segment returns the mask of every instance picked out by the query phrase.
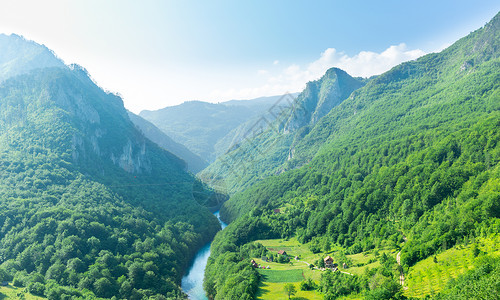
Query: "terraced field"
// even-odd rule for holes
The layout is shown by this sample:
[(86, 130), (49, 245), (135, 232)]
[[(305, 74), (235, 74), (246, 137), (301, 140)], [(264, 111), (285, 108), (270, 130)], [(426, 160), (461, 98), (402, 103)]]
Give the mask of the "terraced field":
[(409, 297), (423, 297), (428, 294), (434, 294), (442, 290), (451, 278), (456, 278), (460, 275), (471, 269), (475, 261), (485, 255), (500, 256), (500, 237), (495, 236), (487, 238), (479, 238), (476, 242), (481, 253), (476, 257), (474, 257), (472, 244), (465, 246), (459, 245), (436, 255), (436, 263), (433, 256), (417, 263), (414, 267), (410, 268), (406, 281), (407, 288), (405, 295)]

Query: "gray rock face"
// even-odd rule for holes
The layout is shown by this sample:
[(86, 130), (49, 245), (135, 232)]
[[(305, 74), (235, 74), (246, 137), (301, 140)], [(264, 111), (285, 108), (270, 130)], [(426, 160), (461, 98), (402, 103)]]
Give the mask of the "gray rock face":
[(350, 76), (344, 71), (337, 68), (330, 68), (322, 78), (316, 81), (309, 82), (304, 90), (298, 97), (295, 106), (294, 113), (290, 116), (285, 125), (283, 131), (285, 133), (294, 132), (303, 127), (309, 125), (314, 125), (334, 107), (338, 105), (354, 91), (364, 85), (362, 82)]

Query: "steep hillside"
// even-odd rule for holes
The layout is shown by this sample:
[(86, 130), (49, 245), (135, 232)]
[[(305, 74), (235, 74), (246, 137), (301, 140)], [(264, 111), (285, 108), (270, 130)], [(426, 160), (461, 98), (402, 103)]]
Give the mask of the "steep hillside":
[(269, 176), (278, 174), (288, 169), (285, 163), (294, 157), (296, 144), (305, 136), (316, 123), (334, 107), (338, 105), (354, 91), (364, 85), (363, 80), (351, 77), (345, 72), (336, 68), (331, 68), (323, 77), (316, 81), (309, 82), (304, 91), (295, 98), (290, 95), (284, 97), (267, 113), (245, 123), (245, 127), (239, 128), (239, 132), (231, 142), (232, 147), (199, 175), (202, 179), (213, 186), (224, 189), (229, 193), (240, 191)]
[(25, 40), (23, 37), (13, 34), (9, 36), (0, 33), (0, 82), (9, 77), (23, 74), (35, 69), (50, 67), (65, 67), (64, 63), (54, 55), (52, 51), (45, 47), (34, 42)]
[(500, 231), (500, 133), (500, 13), (488, 24), (439, 53), (427, 55), (415, 61), (404, 63), (368, 82), (366, 86), (356, 91), (317, 123), (296, 146), (295, 157), (288, 162), (290, 168), (298, 168), (267, 179), (232, 197), (223, 207), (226, 218), (234, 221), (214, 240), (212, 256), (207, 269), (205, 287), (216, 300), (235, 291), (228, 286), (252, 285), (257, 278), (252, 268), (233, 268), (240, 262), (233, 257), (246, 259), (252, 246), (243, 244), (256, 239), (296, 237), (300, 242), (309, 244), (312, 250), (328, 253), (333, 245), (340, 248), (339, 253), (356, 253), (401, 248), (400, 266), (395, 259), (381, 258), (380, 265), (359, 277), (325, 275), (321, 277), (321, 293), (333, 299), (355, 290), (372, 299), (387, 299), (401, 296), (400, 274), (420, 260), (458, 244), (468, 244), (478, 236), (497, 235)]
[(164, 149), (168, 151), (182, 159), (186, 162), (188, 170), (195, 174), (204, 169), (209, 164), (197, 155), (188, 150), (186, 147), (174, 141), (159, 129), (151, 123), (141, 117), (130, 112), (128, 112), (129, 118), (140, 131), (149, 139), (157, 144)]
[(247, 121), (257, 117), (265, 113), (279, 100), (280, 96), (266, 97), (251, 100), (236, 100), (216, 104), (199, 101), (190, 101), (176, 106), (168, 107), (155, 111), (141, 111), (140, 116), (152, 123), (177, 142), (187, 147), (189, 150), (198, 155), (208, 162), (213, 162), (217, 156), (227, 151), (231, 144), (223, 142), (219, 143), (222, 139), (232, 141), (235, 132), (230, 132)]
[[(212, 237), (220, 227), (215, 217), (199, 203), (203, 202), (208, 191), (190, 175), (184, 171), (185, 163), (174, 155), (163, 150), (143, 136), (130, 121), (119, 97), (106, 93), (94, 84), (83, 68), (76, 66), (64, 67), (36, 68), (27, 72), (11, 69), (1, 75), (7, 78), (0, 85), (0, 270), (4, 280), (12, 280), (14, 285), (27, 287), (33, 293), (46, 296), (50, 299), (73, 298), (89, 299), (94, 297), (138, 299), (156, 295), (178, 297), (182, 295), (179, 285), (182, 274), (196, 250)], [(22, 55), (26, 52), (20, 51), (17, 60), (22, 71), (25, 67)], [(11, 38), (17, 50), (21, 47), (16, 36)], [(31, 48), (34, 43), (25, 41), (25, 48)]]

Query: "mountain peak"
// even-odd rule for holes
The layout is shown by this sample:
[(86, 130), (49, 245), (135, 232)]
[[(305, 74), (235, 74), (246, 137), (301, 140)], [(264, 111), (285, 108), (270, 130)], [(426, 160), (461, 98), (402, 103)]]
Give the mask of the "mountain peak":
[(297, 103), (300, 104), (301, 109), (298, 113), (291, 116), (284, 128), (284, 132), (291, 132), (308, 125), (313, 125), (317, 122), (335, 106), (339, 104), (355, 90), (364, 85), (364, 83), (352, 77), (348, 73), (338, 68), (334, 67), (329, 69), (319, 80), (308, 82), (304, 91), (297, 97)]
[(328, 69), (323, 77), (329, 77), (333, 75), (337, 75), (335, 76), (341, 75), (348, 74), (343, 70), (342, 69), (335, 67), (331, 67), (333, 68)]
[(12, 77), (30, 72), (31, 70), (52, 67), (66, 68), (66, 67), (63, 61), (56, 56), (53, 51), (52, 51), (45, 46), (26, 39), (22, 36), (15, 34), (8, 35), (0, 34), (0, 82)]

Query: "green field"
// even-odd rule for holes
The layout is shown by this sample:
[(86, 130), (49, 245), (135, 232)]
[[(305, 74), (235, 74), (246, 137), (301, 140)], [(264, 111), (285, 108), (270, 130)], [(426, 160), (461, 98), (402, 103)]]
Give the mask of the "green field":
[[(270, 269), (259, 269), (259, 273), (264, 275), (259, 286), (258, 299), (287, 299), (283, 290), (285, 284), (289, 282), (295, 283), (298, 291), (299, 283), (306, 278), (314, 279), (318, 285), (323, 271), (319, 270), (312, 270), (308, 267), (310, 263), (314, 264), (315, 260), (322, 259), (328, 255), (333, 256), (335, 252), (343, 249), (339, 247), (334, 247), (334, 250), (327, 253), (312, 253), (309, 249), (309, 244), (301, 244), (294, 238), (288, 240), (280, 239), (259, 240), (254, 242), (260, 243), (273, 253), (284, 249), (291, 258), (291, 264), (282, 264), (274, 262), (266, 262), (257, 257), (253, 259), (262, 266), (268, 267), (269, 265)], [(376, 258), (372, 250), (367, 252), (346, 256), (351, 259), (353, 264), (347, 269), (341, 271), (360, 275), (364, 273), (366, 268), (375, 268), (381, 264), (377, 261), (372, 261)], [(323, 299), (323, 295), (316, 291), (299, 291), (293, 299)], [(396, 250), (379, 250), (379, 255), (385, 253), (394, 257), (396, 256)], [(363, 296), (354, 295), (340, 299), (361, 299)], [(300, 257), (299, 261), (292, 258), (296, 256)]]
[(0, 287), (0, 300), (7, 299), (17, 299), (36, 300), (41, 300), (46, 299), (46, 298), (35, 296), (27, 292), (25, 288), (20, 288), (11, 285), (7, 286), (4, 286)]
[(318, 283), (322, 272), (318, 270), (310, 270), (308, 265), (321, 256), (318, 254), (314, 254), (308, 249), (307, 245), (300, 244), (296, 239), (285, 240), (281, 239), (273, 239), (271, 240), (259, 240), (255, 242), (260, 243), (275, 254), (278, 250), (285, 250), (290, 257), (300, 256), (300, 260), (291, 259), (291, 263), (287, 264), (282, 264), (274, 262), (265, 262), (258, 258), (254, 258), (257, 263), (263, 266), (269, 266), (271, 269), (259, 269), (259, 273), (264, 275), (259, 286), (259, 290), (257, 295), (257, 299), (288, 299), (284, 292), (284, 285), (289, 282), (295, 283), (297, 289), (297, 293), (293, 299), (323, 299), (322, 294), (315, 291), (299, 291), (299, 283), (306, 278), (311, 278)]
[[(487, 238), (478, 238), (475, 242), (482, 253), (475, 258), (472, 251), (473, 245), (458, 245), (454, 247), (436, 255), (437, 264), (432, 256), (420, 262), (410, 268), (406, 275), (405, 286), (405, 296), (420, 298), (437, 293), (442, 290), (451, 278), (455, 278), (472, 268), (476, 260), (486, 255), (500, 256), (500, 237), (494, 236)], [(300, 260), (292, 260), (291, 264), (281, 264), (273, 262), (265, 262), (256, 257), (255, 260), (258, 264), (271, 267), (268, 269), (259, 269), (259, 273), (263, 275), (258, 294), (258, 299), (287, 299), (283, 289), (285, 284), (289, 282), (296, 283), (297, 291), (300, 282), (305, 278), (311, 278), (319, 283), (322, 271), (309, 269), (308, 264), (333, 253), (341, 248), (328, 253), (322, 253), (312, 254), (307, 244), (301, 244), (295, 239), (286, 240), (280, 239), (272, 240), (261, 240), (257, 241), (273, 252), (284, 250), (292, 257), (299, 256)], [(346, 256), (352, 260), (352, 266), (343, 271), (359, 275), (363, 274), (367, 268), (375, 268), (381, 264), (375, 257), (373, 250), (361, 253)], [(316, 291), (298, 292), (294, 299), (322, 299), (322, 294)], [(393, 249), (378, 250), (380, 256), (384, 253), (396, 258), (397, 251)], [(342, 299), (362, 299), (360, 295), (351, 295)]]
[[(257, 299), (266, 299), (273, 300), (288, 299), (284, 291), (285, 283), (281, 283), (261, 282), (259, 285), (259, 290), (257, 294)], [(323, 299), (323, 295), (314, 291), (299, 291), (299, 285), (295, 284), (296, 290), (297, 288), (297, 293), (291, 299), (298, 300), (319, 300)]]
[(434, 261), (434, 257), (430, 257), (417, 263), (415, 266), (411, 267), (405, 281), (406, 289), (405, 295), (409, 297), (415, 297), (420, 298), (440, 292), (451, 278), (456, 278), (460, 275), (473, 268), (475, 261), (485, 255), (500, 256), (500, 237), (496, 236), (488, 238), (480, 238), (475, 241), (482, 253), (478, 257), (474, 257), (471, 244), (465, 246), (461, 245), (456, 246), (441, 253), (436, 255), (437, 263)]
[(305, 279), (303, 273), (302, 269), (280, 270), (270, 270), (258, 269), (259, 273), (262, 275), (261, 279), (266, 282), (277, 283), (282, 282), (286, 283), (291, 282), (300, 282)]

